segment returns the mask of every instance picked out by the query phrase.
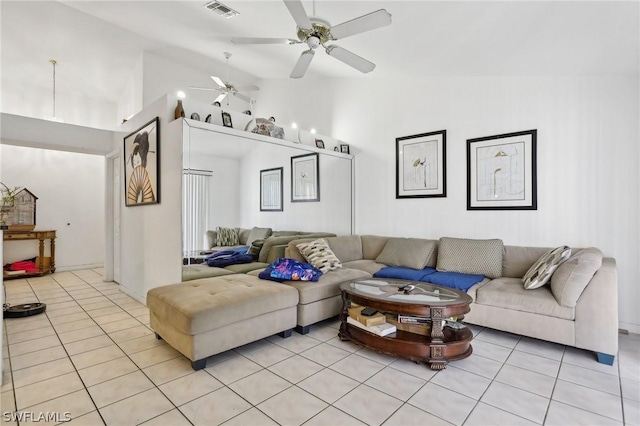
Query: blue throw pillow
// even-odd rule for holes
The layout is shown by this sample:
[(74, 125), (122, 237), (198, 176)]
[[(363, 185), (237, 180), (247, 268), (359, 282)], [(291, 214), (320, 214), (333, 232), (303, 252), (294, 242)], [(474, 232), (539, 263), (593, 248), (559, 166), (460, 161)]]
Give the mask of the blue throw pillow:
[(434, 268), (430, 267), (426, 267), (420, 270), (404, 267), (388, 266), (381, 269), (377, 272), (373, 274), (374, 277), (379, 278), (389, 278), (402, 279), (416, 281), (425, 281), (425, 277), (436, 272)]
[(475, 284), (483, 280), (486, 276), (482, 275), (476, 275), (453, 272), (436, 272), (427, 276), (422, 281), (428, 282), (434, 284), (448, 287), (464, 291), (466, 291)]

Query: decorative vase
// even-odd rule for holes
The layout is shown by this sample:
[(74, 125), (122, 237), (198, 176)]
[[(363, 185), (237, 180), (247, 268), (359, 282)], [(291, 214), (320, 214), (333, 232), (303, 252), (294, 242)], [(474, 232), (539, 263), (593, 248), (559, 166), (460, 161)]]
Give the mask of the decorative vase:
[(185, 112), (183, 108), (182, 101), (183, 100), (178, 100), (178, 102), (177, 106), (175, 110), (175, 119), (182, 118), (180, 117), (184, 118), (185, 116)]

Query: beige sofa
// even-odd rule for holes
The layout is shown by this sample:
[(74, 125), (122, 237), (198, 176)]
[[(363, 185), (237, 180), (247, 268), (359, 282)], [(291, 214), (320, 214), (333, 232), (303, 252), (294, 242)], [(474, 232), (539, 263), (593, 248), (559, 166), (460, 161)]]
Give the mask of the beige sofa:
[[(569, 280), (579, 277), (586, 283), (585, 289), (566, 287), (553, 281), (558, 272), (552, 276), (552, 283), (533, 290), (525, 290), (522, 281), (523, 274), (550, 248), (511, 246), (502, 246), (502, 267), (496, 278), (487, 278), (470, 288), (468, 293), (473, 299), (470, 313), (464, 318), (465, 322), (593, 351), (597, 354), (599, 362), (611, 364), (617, 351), (618, 316), (617, 301), (617, 271), (615, 259), (601, 256), (601, 264), (595, 273), (579, 259), (567, 261)], [(369, 278), (387, 264), (376, 262), (388, 241), (393, 238), (368, 235), (353, 235), (326, 238), (330, 247), (343, 264), (342, 268), (325, 273), (317, 283), (303, 282), (285, 282), (299, 290), (297, 331), (305, 334), (313, 323), (337, 315), (342, 308), (339, 284), (353, 280)], [(437, 250), (439, 240), (415, 239), (403, 239), (419, 248), (420, 243), (436, 245), (436, 250), (430, 253), (427, 265), (441, 269), (439, 265), (457, 264), (464, 268), (464, 259), (453, 252), (442, 253)], [(284, 254), (288, 257), (304, 261), (296, 245), (309, 239), (290, 241)], [(572, 292), (574, 301), (565, 296)], [(258, 270), (249, 273), (257, 276)], [(598, 249), (589, 249), (598, 254)], [(574, 248), (573, 253), (581, 251)]]

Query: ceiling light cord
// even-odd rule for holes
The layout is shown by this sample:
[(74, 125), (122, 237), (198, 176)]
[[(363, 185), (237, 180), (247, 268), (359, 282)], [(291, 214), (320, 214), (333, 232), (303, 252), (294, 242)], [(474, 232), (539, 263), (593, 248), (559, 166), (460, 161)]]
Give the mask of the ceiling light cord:
[(55, 69), (57, 62), (55, 59), (51, 59), (50, 62), (53, 66), (53, 117), (56, 118), (56, 78)]

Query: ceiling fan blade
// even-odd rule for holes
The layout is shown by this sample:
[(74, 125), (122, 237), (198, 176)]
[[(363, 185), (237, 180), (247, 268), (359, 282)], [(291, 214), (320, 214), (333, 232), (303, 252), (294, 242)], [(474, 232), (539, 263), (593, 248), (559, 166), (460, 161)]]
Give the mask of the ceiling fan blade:
[(364, 73), (370, 72), (375, 68), (375, 64), (345, 49), (338, 46), (333, 45), (326, 48), (326, 53), (331, 56), (356, 69)]
[(218, 77), (214, 76), (210, 76), (210, 77), (219, 87), (224, 88), (226, 87), (225, 83)]
[(305, 74), (313, 58), (315, 53), (313, 50), (309, 49), (309, 50), (303, 52), (300, 56), (290, 75), (290, 78), (302, 78)]
[(231, 42), (235, 44), (291, 44), (300, 43), (300, 41), (292, 39), (282, 38), (266, 38), (244, 37), (232, 37)]
[(391, 19), (392, 15), (388, 13), (384, 8), (379, 10), (343, 23), (331, 27), (330, 32), (334, 40), (341, 39), (350, 36), (379, 28), (391, 24)]
[(296, 23), (299, 28), (307, 30), (313, 29), (307, 14), (300, 0), (284, 0), (284, 2), (289, 11)]
[(200, 90), (215, 91), (221, 91), (224, 89), (220, 88), (214, 88), (196, 87), (190, 86), (187, 88), (192, 89)]
[(254, 85), (251, 85), (247, 86), (237, 86), (236, 89), (238, 91), (259, 91), (260, 89), (258, 86)]
[(222, 93), (214, 100), (214, 104), (216, 102), (221, 103), (227, 95), (227, 93)]
[(250, 97), (247, 96), (241, 93), (236, 92), (234, 95), (236, 97), (248, 103), (250, 103), (251, 100)]

